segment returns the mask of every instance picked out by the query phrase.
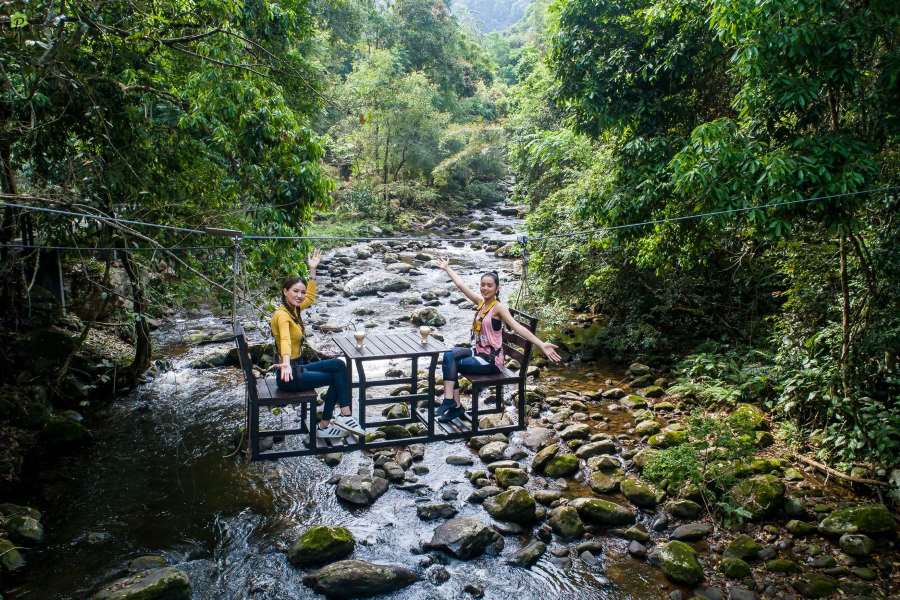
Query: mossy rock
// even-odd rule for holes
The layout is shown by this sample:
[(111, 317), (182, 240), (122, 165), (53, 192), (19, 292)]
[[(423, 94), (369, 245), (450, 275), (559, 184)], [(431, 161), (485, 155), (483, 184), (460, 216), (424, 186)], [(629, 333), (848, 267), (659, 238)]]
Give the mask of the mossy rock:
[(565, 477), (573, 474), (579, 470), (579, 460), (577, 456), (573, 454), (561, 454), (553, 457), (544, 465), (543, 471), (546, 476), (555, 478), (560, 477)]
[(659, 451), (651, 448), (644, 448), (635, 454), (632, 458), (635, 467), (638, 471), (642, 471), (648, 461), (659, 453)]
[(73, 450), (86, 445), (91, 442), (92, 438), (90, 431), (78, 422), (63, 417), (53, 416), (47, 424), (41, 433), (41, 439), (44, 444), (51, 449), (59, 451), (66, 451)]
[(173, 567), (166, 567), (141, 572), (116, 581), (102, 589), (93, 596), (93, 600), (189, 600), (191, 596), (191, 586), (187, 574)]
[(647, 444), (653, 448), (662, 449), (672, 447), (687, 441), (687, 432), (683, 430), (664, 430), (649, 437)]
[(659, 386), (653, 385), (641, 389), (640, 392), (641, 395), (646, 398), (658, 398), (664, 396), (666, 392)]
[(794, 587), (803, 597), (812, 599), (819, 598), (824, 598), (832, 596), (837, 589), (838, 585), (838, 581), (832, 577), (823, 574), (815, 573), (809, 573), (804, 576), (794, 583)]
[(409, 437), (409, 433), (407, 429), (400, 425), (390, 424), (392, 425), (384, 425), (378, 428), (378, 431), (382, 432), (387, 440), (401, 439)]
[(613, 493), (618, 489), (623, 478), (623, 475), (621, 471), (612, 474), (608, 474), (600, 471), (595, 471), (590, 475), (589, 485), (594, 492), (600, 494), (609, 494)]
[(410, 416), (409, 403), (396, 403), (386, 407), (381, 414), (389, 419), (396, 419), (407, 418)]
[(495, 519), (523, 524), (529, 524), (535, 520), (536, 503), (532, 495), (522, 487), (513, 487), (501, 493), (486, 499), (484, 503), (485, 510)]
[(632, 410), (642, 409), (647, 407), (647, 402), (646, 398), (635, 394), (631, 394), (621, 399), (620, 402), (625, 408)]
[(808, 535), (817, 531), (817, 528), (815, 524), (802, 521), (796, 519), (792, 519), (786, 523), (785, 528), (792, 534), (798, 536)]
[(758, 430), (767, 429), (768, 425), (765, 413), (756, 405), (745, 403), (740, 403), (736, 408), (729, 416), (728, 419), (733, 425), (745, 428), (751, 430)]
[(739, 482), (731, 488), (729, 494), (733, 502), (748, 512), (750, 519), (757, 520), (774, 512), (783, 502), (785, 491), (785, 486), (777, 477), (768, 474), (754, 476)]
[(666, 576), (673, 581), (691, 586), (698, 584), (704, 579), (703, 570), (692, 547), (682, 541), (670, 541), (660, 547), (650, 555), (650, 562), (661, 569)]
[(862, 533), (870, 535), (879, 535), (892, 533), (896, 530), (894, 520), (889, 510), (883, 504), (870, 504), (866, 505), (859, 505), (836, 510), (819, 523), (819, 531), (825, 534), (838, 536), (848, 533)]
[(724, 557), (719, 564), (719, 571), (726, 577), (733, 579), (741, 579), (750, 575), (751, 571), (750, 565), (745, 561), (739, 558), (729, 557)]
[(634, 523), (636, 516), (634, 510), (620, 505), (614, 502), (597, 498), (576, 498), (568, 504), (576, 509), (583, 521), (600, 526), (609, 526), (630, 525)]
[(14, 516), (0, 518), (0, 524), (9, 534), (15, 541), (30, 545), (35, 544), (39, 544), (43, 542), (44, 532), (41, 523), (36, 519), (30, 516), (24, 515), (12, 515)]
[(6, 539), (0, 538), (0, 573), (4, 572), (14, 572), (24, 567), (27, 564), (16, 546), (10, 541)]
[(558, 443), (556, 443), (548, 446), (537, 452), (532, 462), (532, 470), (537, 473), (542, 473), (546, 465), (557, 453), (560, 447)]
[(580, 537), (584, 532), (584, 526), (577, 510), (571, 506), (560, 506), (550, 510), (548, 522), (553, 531), (563, 539), (575, 539)]
[(522, 469), (516, 468), (504, 468), (506, 467), (494, 469), (494, 476), (499, 486), (504, 488), (508, 488), (514, 486), (524, 486), (528, 481), (529, 477)]
[(665, 492), (648, 483), (642, 482), (633, 478), (626, 478), (620, 482), (620, 489), (624, 496), (634, 505), (644, 508), (652, 508), (658, 505), (665, 497)]
[(638, 423), (635, 427), (635, 433), (641, 436), (648, 435), (653, 435), (659, 432), (662, 427), (660, 423), (654, 420), (646, 420)]
[(743, 534), (736, 537), (727, 547), (724, 553), (725, 557), (739, 558), (743, 560), (749, 560), (757, 558), (758, 554), (762, 550), (762, 546), (754, 538)]
[(288, 558), (292, 564), (300, 566), (324, 564), (344, 558), (352, 553), (355, 547), (355, 541), (350, 531), (343, 527), (319, 525), (307, 530), (288, 551)]
[(799, 566), (795, 561), (787, 559), (772, 559), (765, 562), (767, 571), (777, 573), (793, 573), (799, 571)]

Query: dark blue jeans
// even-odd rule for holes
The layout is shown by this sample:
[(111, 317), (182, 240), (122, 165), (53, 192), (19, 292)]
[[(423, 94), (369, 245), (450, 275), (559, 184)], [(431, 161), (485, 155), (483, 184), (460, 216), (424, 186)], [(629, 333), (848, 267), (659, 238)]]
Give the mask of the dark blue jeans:
[(278, 388), (285, 391), (306, 391), (328, 385), (321, 419), (330, 420), (333, 416), (335, 404), (345, 407), (351, 406), (347, 380), (346, 364), (338, 359), (327, 359), (313, 362), (302, 363), (298, 360), (291, 361), (293, 379), (288, 382), (281, 381), (280, 372), (276, 379)]
[(454, 347), (453, 349), (445, 352), (442, 365), (443, 377), (445, 381), (458, 381), (458, 374), (492, 374), (499, 373), (499, 370), (495, 364), (491, 363), (484, 365), (480, 364), (475, 357), (472, 349), (463, 347)]

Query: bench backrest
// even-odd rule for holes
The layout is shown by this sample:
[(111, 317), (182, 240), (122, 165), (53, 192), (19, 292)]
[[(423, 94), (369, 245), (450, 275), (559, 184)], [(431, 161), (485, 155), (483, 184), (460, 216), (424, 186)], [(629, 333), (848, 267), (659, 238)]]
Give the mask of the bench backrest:
[(239, 323), (235, 323), (234, 328), (234, 337), (239, 361), (248, 390), (252, 394), (256, 394), (256, 379), (251, 358), (243, 329)]
[[(519, 362), (520, 366), (520, 373), (525, 373), (529, 365), (532, 343), (520, 335), (504, 327), (503, 336), (503, 347), (505, 358), (512, 358)], [(538, 319), (523, 312), (510, 307), (510, 312), (515, 320), (521, 324), (532, 333), (536, 333)]]

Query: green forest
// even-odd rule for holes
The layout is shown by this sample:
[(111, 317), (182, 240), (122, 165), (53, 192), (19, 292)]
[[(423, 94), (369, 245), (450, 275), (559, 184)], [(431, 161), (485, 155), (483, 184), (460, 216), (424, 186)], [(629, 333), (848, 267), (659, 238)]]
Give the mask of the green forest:
[[(366, 253), (438, 254), (425, 238), (471, 237), (473, 251), (520, 261), (502, 295), (539, 319), (541, 338), (558, 345), (564, 364), (551, 367), (535, 349), (533, 363), (548, 373), (532, 419), (551, 429), (566, 391), (605, 388), (636, 395), (594, 394), (630, 410), (653, 409), (651, 386), (684, 418), (672, 430), (648, 411), (626, 432), (642, 445), (662, 434), (652, 456), (631, 455), (649, 486), (703, 507), (711, 524), (740, 528), (760, 516), (727, 487), (770, 472), (749, 460), (783, 460), (782, 473), (797, 467), (886, 507), (900, 504), (900, 4), (886, 0), (226, 0), (10, 1), (0, 10), (0, 500), (52, 508), (37, 474), (95, 455), (110, 408), (128, 403), (180, 356), (163, 335), (173, 324), (205, 313), (230, 322), (233, 300), (265, 320), (275, 306), (283, 276), (307, 273), (312, 248), (325, 249), (324, 271), (338, 291), (355, 272), (353, 244), (369, 239)], [(15, 515), (0, 506), (0, 598), (25, 598), (32, 567), (13, 564), (20, 548), (30, 564), (34, 539), (15, 539)], [(872, 591), (841, 587), (843, 597), (890, 597), (898, 583), (893, 550), (867, 562), (840, 540), (853, 568), (873, 567)], [(802, 597), (832, 597), (844, 574), (811, 575), (828, 593), (795, 582), (788, 567), (782, 574)], [(107, 598), (87, 575), (64, 583), (75, 597)], [(190, 572), (194, 598), (229, 597), (224, 590)], [(484, 216), (509, 215), (517, 222), (495, 228), (508, 236), (492, 245)], [(662, 570), (689, 594), (699, 581)], [(897, 527), (890, 514), (888, 528), (846, 531), (877, 536)], [(788, 515), (801, 521), (828, 517), (824, 510)], [(352, 318), (373, 315), (362, 299)], [(635, 588), (619, 598), (655, 598)], [(244, 401), (233, 395), (229, 406), (242, 415)], [(183, 538), (206, 539), (185, 524)], [(412, 269), (434, 269), (416, 256)], [(780, 597), (763, 585), (757, 597)], [(433, 597), (424, 589), (403, 598)], [(419, 239), (401, 248), (390, 240)], [(282, 598), (269, 588), (258, 597)]]

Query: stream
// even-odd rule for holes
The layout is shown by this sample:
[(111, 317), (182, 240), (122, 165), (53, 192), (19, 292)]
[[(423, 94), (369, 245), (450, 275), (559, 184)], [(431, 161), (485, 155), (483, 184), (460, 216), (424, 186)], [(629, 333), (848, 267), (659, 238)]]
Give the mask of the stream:
[[(659, 571), (627, 555), (627, 539), (597, 536), (604, 549), (593, 566), (581, 560), (572, 544), (566, 557), (555, 540), (536, 565), (526, 569), (509, 565), (503, 559), (531, 541), (532, 535), (507, 535), (502, 555), (460, 561), (441, 555), (434, 556), (451, 573), (448, 581), (438, 584), (425, 577), (420, 547), (440, 521), (424, 522), (416, 516), (415, 494), (392, 487), (370, 507), (353, 507), (338, 500), (328, 479), (371, 465), (371, 458), (359, 452), (347, 453), (336, 467), (328, 467), (319, 456), (249, 464), (235, 454), (235, 433), (244, 422), (244, 389), (237, 367), (193, 368), (199, 359), (230, 348), (230, 342), (191, 344), (208, 332), (228, 334), (230, 323), (206, 311), (179, 314), (155, 333), (157, 368), (143, 385), (111, 406), (93, 426), (96, 441), (91, 448), (40, 475), (48, 543), (33, 555), (26, 577), (11, 598), (82, 599), (124, 572), (127, 561), (146, 554), (160, 555), (190, 576), (194, 599), (281, 599), (322, 598), (301, 582), (304, 571), (289, 564), (284, 552), (304, 530), (317, 523), (347, 526), (358, 542), (353, 558), (403, 566), (417, 571), (423, 579), (400, 591), (381, 597), (402, 600), (468, 598), (463, 589), (469, 583), (483, 587), (486, 599), (664, 599), (671, 588)], [(356, 318), (371, 331), (410, 330), (413, 326), (403, 319), (422, 304), (412, 304), (425, 292), (448, 322), (435, 330), (450, 343), (467, 340), (471, 308), (450, 302), (461, 297), (443, 272), (414, 254), (447, 255), (465, 280), (475, 287), (482, 271), (499, 270), (503, 298), (511, 301), (521, 269), (514, 258), (500, 259), (477, 243), (407, 244), (383, 245), (413, 267), (410, 290), (349, 299), (342, 294), (343, 282), (356, 275), (385, 268), (383, 252), (367, 243), (325, 252), (317, 304), (305, 314), (314, 346), (329, 350), (329, 334), (320, 331), (323, 323), (346, 327)], [(479, 469), (478, 456), (462, 442), (428, 444), (423, 463), (429, 471), (418, 477), (436, 500), (447, 487), (457, 488), (459, 515), (491, 520), (482, 507), (465, 501), (474, 488), (464, 475), (468, 467), (446, 464), (447, 455), (472, 454)], [(619, 379), (623, 374), (612, 368), (595, 364), (544, 370), (541, 381), (544, 388), (594, 392), (606, 379)], [(469, 234), (513, 241), (517, 217), (474, 212), (470, 222), (488, 221), (490, 229)], [(245, 309), (243, 320), (252, 341), (265, 341), (268, 327)], [(634, 425), (609, 415), (606, 432), (615, 435)], [(409, 369), (408, 361), (369, 364), (373, 374), (392, 368)], [(570, 494), (581, 495), (587, 488), (573, 481)], [(538, 487), (541, 478), (533, 478), (527, 487)], [(372, 314), (359, 316), (359, 308), (371, 309)], [(278, 419), (296, 418), (289, 410)]]

